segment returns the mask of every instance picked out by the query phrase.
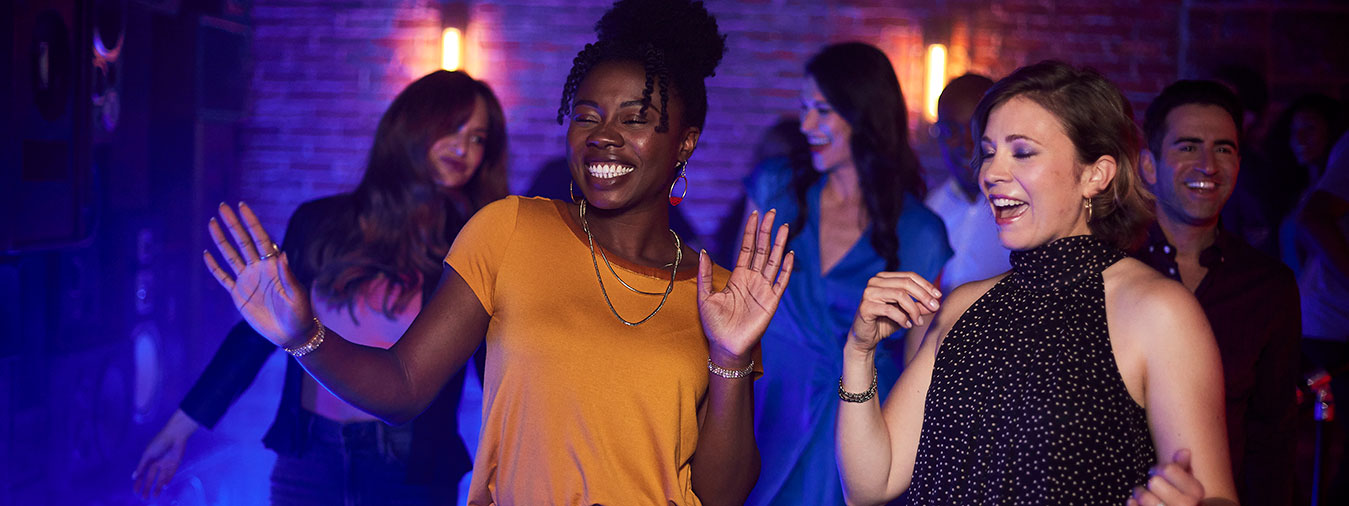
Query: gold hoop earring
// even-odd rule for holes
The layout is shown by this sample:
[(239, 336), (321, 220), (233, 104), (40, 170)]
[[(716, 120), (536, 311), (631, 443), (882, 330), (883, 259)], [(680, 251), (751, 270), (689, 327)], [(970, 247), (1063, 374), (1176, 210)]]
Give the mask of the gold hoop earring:
[(573, 204), (574, 203), (579, 203), (582, 199), (578, 199), (574, 194), (574, 182), (569, 180), (569, 196)]
[(1092, 203), (1090, 198), (1084, 198), (1084, 206), (1088, 214), (1088, 222), (1090, 223), (1093, 219), (1093, 208)]
[[(686, 175), (686, 161), (681, 161), (676, 164), (676, 166), (680, 171), (680, 175), (671, 184), (669, 199), (671, 206), (677, 206), (687, 196), (688, 182)], [(683, 189), (681, 195), (677, 197), (673, 195), (675, 186), (680, 180), (684, 181)]]

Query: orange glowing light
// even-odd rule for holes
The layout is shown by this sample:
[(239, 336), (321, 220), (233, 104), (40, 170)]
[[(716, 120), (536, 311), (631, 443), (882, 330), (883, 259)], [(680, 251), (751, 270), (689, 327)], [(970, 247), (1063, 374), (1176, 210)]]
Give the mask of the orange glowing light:
[(441, 68), (448, 71), (454, 71), (459, 70), (462, 66), (462, 54), (463, 42), (462, 32), (457, 28), (445, 28), (442, 34), (442, 49)]
[(937, 105), (940, 94), (946, 84), (947, 60), (947, 47), (942, 44), (932, 44), (928, 46), (925, 61), (925, 68), (926, 82), (924, 98), (924, 115), (929, 123), (935, 123), (937, 119)]

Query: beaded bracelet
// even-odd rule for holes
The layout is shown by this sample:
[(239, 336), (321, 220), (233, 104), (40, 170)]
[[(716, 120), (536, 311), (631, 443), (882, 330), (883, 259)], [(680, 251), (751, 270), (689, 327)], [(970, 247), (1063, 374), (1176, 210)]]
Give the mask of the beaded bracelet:
[(283, 350), (296, 358), (302, 357), (314, 351), (323, 343), (326, 332), (325, 328), (317, 318), (313, 318), (315, 326), (315, 333), (303, 344), (294, 348), (289, 348), (283, 347)]
[(878, 375), (877, 370), (873, 367), (873, 377), (871, 385), (869, 389), (862, 393), (856, 393), (848, 392), (844, 389), (843, 378), (839, 379), (838, 393), (839, 397), (842, 401), (854, 403), (863, 403), (868, 401), (875, 397), (877, 393), (877, 379)]
[(723, 368), (713, 363), (710, 357), (707, 362), (709, 371), (723, 378), (730, 379), (736, 379), (746, 377), (753, 373), (754, 362), (752, 360), (746, 368), (737, 370)]

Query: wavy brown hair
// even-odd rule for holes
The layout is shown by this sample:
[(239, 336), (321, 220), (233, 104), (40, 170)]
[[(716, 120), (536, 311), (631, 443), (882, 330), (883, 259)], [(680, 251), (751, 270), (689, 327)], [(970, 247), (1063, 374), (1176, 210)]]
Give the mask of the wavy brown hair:
[(477, 99), (483, 99), (488, 109), (488, 126), (482, 162), (460, 193), (473, 211), (507, 194), (505, 167), (506, 135), (503, 110), (493, 91), (485, 84), (462, 72), (439, 71), (421, 77), (397, 95), (379, 122), (362, 179), (350, 196), (353, 206), (324, 223), (303, 260), (316, 273), (315, 284), (336, 305), (345, 305), (353, 311), (356, 295), (376, 280), (387, 280), (382, 309), (389, 318), (404, 309), (423, 287), (421, 283), (436, 279), (455, 234), (467, 218), (458, 214), (450, 193), (437, 182), (429, 153), (432, 143), (457, 131), (471, 116)]
[[(1093, 69), (1076, 67), (1057, 61), (1045, 61), (1018, 69), (988, 90), (976, 108), (972, 121), (973, 139), (981, 139), (992, 110), (1015, 97), (1026, 97), (1055, 116), (1074, 146), (1078, 163), (1087, 165), (1108, 154), (1116, 160), (1115, 176), (1106, 189), (1090, 198), (1093, 212), (1089, 227), (1096, 237), (1119, 249), (1130, 250), (1141, 241), (1146, 227), (1153, 219), (1152, 196), (1143, 185), (1136, 171), (1143, 141), (1132, 114), (1132, 107), (1117, 87)], [(974, 150), (972, 165), (977, 171), (983, 166), (983, 149)]]

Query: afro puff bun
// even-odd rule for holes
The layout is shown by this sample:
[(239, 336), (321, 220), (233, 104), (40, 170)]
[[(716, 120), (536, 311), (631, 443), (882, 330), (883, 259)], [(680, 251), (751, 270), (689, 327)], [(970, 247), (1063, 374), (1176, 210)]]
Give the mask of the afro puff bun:
[(609, 41), (637, 47), (648, 43), (664, 52), (667, 64), (670, 68), (689, 72), (701, 78), (712, 77), (724, 54), (726, 36), (720, 33), (716, 20), (705, 8), (702, 1), (658, 0), (620, 0), (596, 23), (595, 30), (599, 42)]
[(633, 61), (644, 65), (647, 81), (643, 96), (644, 107), (651, 106), (656, 83), (660, 85), (660, 116), (657, 131), (668, 132), (668, 117), (666, 113), (670, 87), (674, 88), (684, 103), (684, 125), (702, 128), (708, 108), (704, 79), (713, 76), (726, 50), (725, 36), (719, 32), (716, 20), (705, 8), (702, 1), (676, 0), (619, 0), (596, 23), (597, 42), (588, 45), (577, 54), (565, 85), (557, 119), (560, 125), (571, 110), (577, 88), (589, 71), (600, 63), (608, 61)]

